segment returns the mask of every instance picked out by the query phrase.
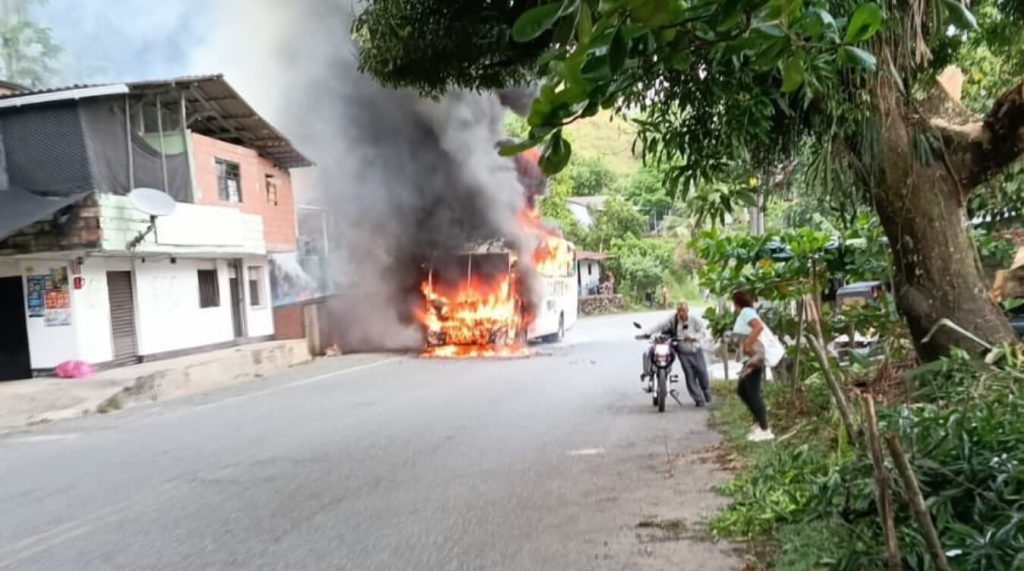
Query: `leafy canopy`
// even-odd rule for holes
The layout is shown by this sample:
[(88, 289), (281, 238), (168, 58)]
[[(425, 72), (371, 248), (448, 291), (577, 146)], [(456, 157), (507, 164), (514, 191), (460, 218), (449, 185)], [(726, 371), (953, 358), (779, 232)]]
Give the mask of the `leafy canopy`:
[[(563, 133), (564, 126), (609, 108), (632, 117), (639, 128), (637, 150), (648, 160), (664, 164), (670, 191), (689, 192), (698, 180), (712, 180), (741, 166), (749, 172), (790, 159), (809, 139), (824, 153), (828, 146), (819, 143), (858, 132), (869, 113), (873, 94), (866, 89), (868, 72), (894, 74), (908, 98), (939, 68), (951, 63), (962, 51), (986, 48), (1007, 63), (985, 91), (992, 95), (1018, 68), (1020, 28), (1021, 0), (983, 0), (975, 3), (975, 15), (956, 0), (915, 0), (908, 5), (890, 0), (867, 2), (850, 0), (579, 0), (452, 3), (441, 0), (370, 0), (356, 23), (364, 69), (392, 86), (410, 86), (432, 96), (451, 88), (487, 89), (542, 79), (543, 86), (530, 114), (523, 143), (507, 153), (543, 143), (546, 171), (556, 172), (568, 165), (572, 146)], [(828, 167), (844, 159), (827, 153), (822, 163)], [(977, 26), (981, 28), (969, 37), (964, 32)]]

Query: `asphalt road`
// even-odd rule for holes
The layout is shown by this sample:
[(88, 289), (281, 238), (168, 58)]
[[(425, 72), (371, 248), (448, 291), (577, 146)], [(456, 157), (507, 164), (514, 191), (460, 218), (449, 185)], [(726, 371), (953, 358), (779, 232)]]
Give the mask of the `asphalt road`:
[(0, 569), (90, 570), (113, 569), (576, 570), (672, 569), (735, 570), (742, 566), (732, 548), (703, 540), (693, 527), (723, 502), (709, 490), (724, 478), (702, 450), (718, 441), (707, 427), (707, 411), (671, 404), (667, 413), (658, 415), (638, 385), (640, 343), (631, 340), (630, 316), (582, 320), (562, 344), (539, 347), (532, 358), (500, 361), (434, 361), (405, 356), (359, 356), (323, 361), (228, 390), (35, 429), (0, 438)]

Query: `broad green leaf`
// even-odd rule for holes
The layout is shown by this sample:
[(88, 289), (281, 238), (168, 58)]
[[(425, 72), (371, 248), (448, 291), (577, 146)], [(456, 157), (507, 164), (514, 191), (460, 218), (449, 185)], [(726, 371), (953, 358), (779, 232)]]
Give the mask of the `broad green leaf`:
[(772, 24), (761, 25), (754, 28), (754, 30), (775, 38), (780, 38), (785, 36), (785, 32), (776, 24), (772, 23)]
[(975, 17), (968, 8), (956, 0), (943, 0), (943, 3), (949, 15), (951, 22), (958, 28), (962, 30), (972, 30), (978, 27), (977, 21)]
[(562, 171), (568, 163), (571, 157), (572, 149), (571, 144), (563, 138), (561, 128), (553, 133), (546, 144), (540, 161), (540, 165), (544, 173), (550, 176), (558, 173)]
[(518, 42), (527, 42), (535, 39), (550, 29), (559, 18), (562, 7), (562, 3), (549, 3), (528, 10), (519, 17), (513, 26), (512, 33), (513, 39)]
[(804, 21), (803, 28), (805, 32), (813, 36), (817, 36), (823, 33), (830, 37), (837, 37), (838, 33), (838, 24), (830, 13), (820, 8), (808, 8), (804, 15)]
[(862, 49), (852, 46), (841, 46), (839, 54), (840, 61), (848, 65), (871, 71), (876, 70), (877, 61), (874, 55)]
[(883, 20), (883, 15), (881, 7), (873, 3), (864, 3), (855, 10), (850, 18), (845, 37), (844, 43), (851, 44), (860, 42), (869, 39), (875, 35), (880, 28)]
[(589, 44), (593, 30), (593, 17), (588, 3), (584, 2), (583, 3), (580, 8), (579, 17), (577, 27), (578, 39), (581, 44)]
[(628, 53), (628, 43), (621, 26), (614, 31), (609, 48), (608, 53), (610, 70), (612, 74), (616, 74), (621, 71), (625, 63)]
[(783, 78), (782, 93), (788, 93), (793, 92), (803, 84), (805, 75), (804, 62), (802, 57), (794, 56), (787, 61), (783, 67)]

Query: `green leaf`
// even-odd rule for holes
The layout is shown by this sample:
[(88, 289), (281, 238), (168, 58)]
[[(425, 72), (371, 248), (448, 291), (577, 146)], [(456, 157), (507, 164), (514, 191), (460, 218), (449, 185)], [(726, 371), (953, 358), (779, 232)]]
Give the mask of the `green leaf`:
[(621, 71), (625, 63), (628, 53), (628, 43), (621, 27), (618, 27), (613, 33), (608, 53), (610, 70), (612, 74), (616, 74)]
[(873, 3), (865, 3), (860, 6), (853, 12), (848, 25), (844, 43), (851, 44), (860, 42), (869, 39), (875, 35), (880, 28), (883, 20), (883, 15), (881, 7)]
[(955, 0), (943, 0), (943, 3), (953, 24), (958, 28), (962, 30), (972, 30), (978, 27), (977, 21), (975, 17), (966, 6)]
[(838, 26), (832, 15), (828, 12), (819, 8), (808, 8), (804, 15), (805, 27), (806, 32), (813, 36), (816, 36), (824, 32), (828, 36), (837, 38)]
[(551, 28), (561, 15), (562, 2), (542, 5), (528, 10), (519, 17), (513, 26), (512, 37), (517, 42), (527, 42), (535, 39)]
[(584, 2), (580, 8), (579, 18), (577, 26), (578, 39), (581, 44), (586, 44), (590, 42), (593, 30), (593, 18), (591, 10), (588, 3)]
[(541, 158), (539, 163), (544, 173), (550, 176), (561, 172), (567, 165), (571, 157), (572, 151), (571, 145), (562, 135), (561, 129), (557, 129), (551, 136), (546, 144)]
[(803, 84), (805, 76), (805, 72), (803, 58), (798, 56), (792, 56), (785, 64), (783, 68), (783, 78), (782, 93), (788, 93), (793, 92)]
[(869, 71), (873, 71), (876, 69), (877, 61), (874, 55), (862, 49), (851, 46), (841, 46), (839, 53), (839, 58), (842, 63)]

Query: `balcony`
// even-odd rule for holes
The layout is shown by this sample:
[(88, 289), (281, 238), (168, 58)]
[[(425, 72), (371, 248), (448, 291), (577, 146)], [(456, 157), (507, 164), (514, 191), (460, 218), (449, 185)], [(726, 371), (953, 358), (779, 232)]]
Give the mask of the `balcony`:
[[(157, 219), (155, 227), (135, 249), (135, 253), (187, 255), (266, 255), (262, 218), (257, 215), (242, 213), (236, 208), (179, 203), (174, 214)], [(134, 208), (126, 197), (112, 194), (97, 194), (100, 211), (100, 224), (102, 231), (101, 250), (109, 252), (127, 251), (130, 242), (148, 229), (151, 222), (148, 216)]]

